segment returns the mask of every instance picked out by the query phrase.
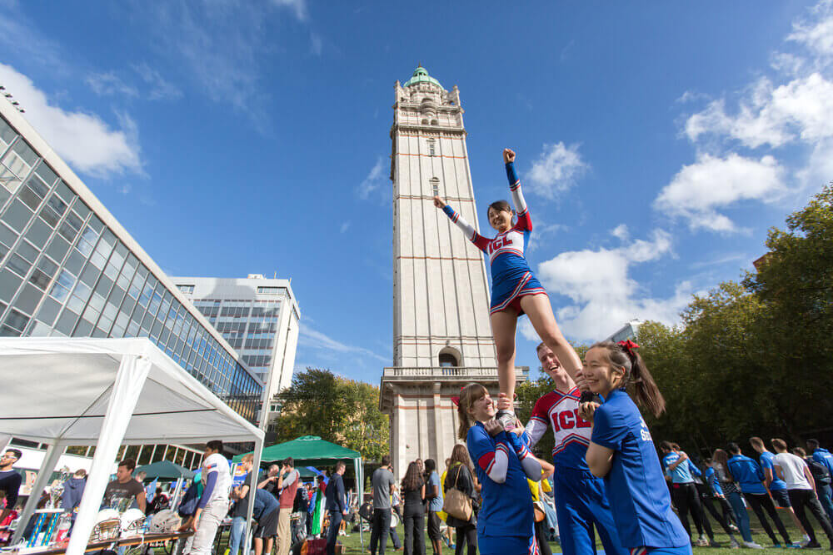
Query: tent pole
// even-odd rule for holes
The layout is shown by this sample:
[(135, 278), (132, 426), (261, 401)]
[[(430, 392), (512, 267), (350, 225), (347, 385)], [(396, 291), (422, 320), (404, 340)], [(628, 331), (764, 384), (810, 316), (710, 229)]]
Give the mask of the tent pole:
[(49, 480), (58, 462), (66, 447), (66, 443), (62, 441), (56, 441), (48, 447), (47, 451), (37, 477), (23, 511), (20, 517), (19, 524), (15, 532), (11, 543), (14, 544), (20, 540), (28, 522), (34, 513), (37, 503)]
[(97, 446), (70, 540), (66, 550), (66, 555), (83, 555), (95, 523), (95, 519), (109, 479), (111, 465), (116, 457), (152, 365), (150, 357), (146, 354), (141, 356), (131, 355), (123, 355), (114, 381), (98, 441)]
[[(357, 484), (356, 490), (359, 495), (358, 504), (360, 510), (364, 500), (364, 485), (362, 459), (357, 457), (354, 461), (355, 471), (358, 483)], [(363, 526), (361, 517), (359, 514), (359, 522), (360, 538), (362, 553), (364, 553)]]
[(263, 446), (263, 440), (256, 437), (254, 447), (251, 474), (252, 472), (252, 487), (249, 492), (248, 499), (246, 526), (244, 534), (244, 544), (243, 555), (249, 555), (251, 544), (251, 540), (250, 533), (253, 532), (251, 525), (252, 520), (256, 489), (258, 484)]

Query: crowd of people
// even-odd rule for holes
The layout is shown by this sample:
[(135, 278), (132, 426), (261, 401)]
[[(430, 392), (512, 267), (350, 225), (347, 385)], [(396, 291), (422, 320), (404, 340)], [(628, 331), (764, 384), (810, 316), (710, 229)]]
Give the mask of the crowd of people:
[[(831, 488), (833, 457), (813, 439), (791, 451), (781, 438), (770, 439), (771, 453), (759, 437), (749, 440), (759, 460), (744, 455), (734, 442), (697, 465), (675, 442), (661, 442), (662, 461), (640, 410), (659, 416), (665, 411), (665, 401), (633, 341), (594, 343), (582, 360), (558, 328), (546, 292), (523, 257), (533, 225), (514, 166), (515, 152), (505, 148), (503, 156), (515, 210), (504, 200), (488, 205), (487, 219), (498, 235), (487, 240), (437, 195), (433, 201), (490, 260), (492, 279), (490, 319), (497, 354), (499, 393), (495, 400), (483, 384), (466, 384), (454, 400), (459, 418), (458, 439), (441, 477), (434, 459), (411, 461), (398, 484), (387, 455), (371, 477), (372, 489), (370, 554), (385, 554), (388, 538), (408, 555), (425, 555), (425, 528), (434, 555), (439, 555), (453, 530), (456, 554), (535, 555), (549, 552), (545, 491), (550, 488), (562, 553), (566, 555), (594, 555), (597, 532), (607, 555), (692, 555), (692, 546), (717, 545), (706, 510), (727, 534), (734, 549), (741, 546), (762, 548), (752, 537), (746, 506), (751, 508), (774, 546), (821, 547), (806, 512), (811, 511), (833, 546), (833, 492)], [(254, 554), (270, 553), (275, 542), (278, 555), (287, 555), (296, 539), (326, 537), (326, 552), (333, 555), (345, 521), (358, 504), (346, 493), (343, 478), (346, 466), (340, 461), (329, 477), (323, 475), (315, 487), (303, 486), (291, 457), (259, 476), (250, 455), (243, 458), (244, 480), (234, 488), (221, 441), (207, 443), (201, 479), (188, 489), (178, 509), (186, 519), (181, 529), (194, 531), (182, 553), (209, 555), (219, 525), (231, 510), (230, 555), (237, 555), (242, 544), (250, 499), (254, 502)], [(543, 372), (550, 377), (555, 387), (536, 402), (525, 426), (513, 411), (515, 336), (518, 318), (525, 313), (542, 340), (536, 351)], [(120, 499), (144, 512), (147, 508), (143, 486), (133, 478), (134, 461), (121, 461), (115, 480), (108, 487), (104, 497)], [(8, 471), (20, 453), (9, 449), (0, 462), (0, 491), (15, 484)], [(804, 537), (803, 544), (794, 544), (775, 507), (786, 508)], [(532, 453), (549, 429), (555, 437), (551, 463)], [(404, 543), (399, 541), (394, 524), (398, 519), (404, 524)], [(689, 514), (694, 521), (698, 536), (692, 537)], [(292, 526), (292, 513), (303, 516)], [(0, 519), (8, 516), (8, 503)]]
[[(664, 441), (660, 444), (666, 476), (673, 501), (684, 527), (690, 533), (689, 514), (693, 520), (699, 536), (694, 544), (701, 546), (715, 545), (713, 532), (706, 511), (729, 536), (732, 547), (740, 546), (733, 533), (740, 533), (745, 547), (761, 549), (761, 545), (753, 541), (747, 507), (751, 508), (774, 547), (820, 547), (815, 531), (806, 514), (809, 509), (833, 546), (833, 491), (831, 487), (833, 456), (814, 439), (807, 440), (805, 448), (796, 446), (790, 451), (784, 439), (774, 438), (769, 442), (774, 452), (769, 451), (761, 438), (753, 437), (748, 441), (759, 460), (744, 455), (738, 443), (729, 443), (726, 449), (717, 449), (712, 456), (696, 465), (676, 443)], [(776, 508), (785, 510), (803, 537), (801, 542), (793, 542)]]

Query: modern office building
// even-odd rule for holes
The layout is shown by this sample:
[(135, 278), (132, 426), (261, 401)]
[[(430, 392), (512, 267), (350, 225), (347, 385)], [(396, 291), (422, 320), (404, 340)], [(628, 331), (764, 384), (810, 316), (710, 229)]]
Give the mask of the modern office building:
[[(390, 416), (390, 440), (393, 465), (401, 477), (410, 461), (418, 458), (445, 461), (454, 446), (459, 422), (452, 400), (463, 385), (476, 380), (497, 393), (497, 360), (489, 318), (489, 288), (483, 255), (445, 215), (433, 206), (433, 196), (441, 195), (473, 226), (479, 225), (469, 164), (460, 95), (457, 86), (448, 91), (420, 65), (403, 86), (397, 81), (394, 87), (391, 170), (393, 189), (393, 366), (384, 369), (381, 381), (380, 408)], [(516, 368), (516, 379), (521, 382), (527, 378), (529, 368)]]
[(605, 339), (605, 341), (611, 341), (616, 342), (636, 339), (639, 327), (643, 322), (637, 319), (627, 322), (625, 325), (610, 336)]
[[(289, 279), (267, 279), (261, 274), (251, 274), (246, 278), (175, 277), (171, 278), (180, 290), (222, 335), (241, 356), (243, 361), (259, 378), (268, 392), (267, 399), (272, 400), (277, 393), (291, 385), (295, 361), (299, 330), (300, 311)], [(266, 422), (270, 422), (276, 410), (271, 410)], [(276, 409), (275, 402), (269, 401), (270, 408)]]
[[(10, 103), (0, 100), (0, 336), (147, 337), (236, 411), (254, 423), (262, 401), (263, 385), (257, 375), (249, 370), (234, 350), (87, 188), (80, 179)], [(38, 379), (22, 370), (19, 379)]]

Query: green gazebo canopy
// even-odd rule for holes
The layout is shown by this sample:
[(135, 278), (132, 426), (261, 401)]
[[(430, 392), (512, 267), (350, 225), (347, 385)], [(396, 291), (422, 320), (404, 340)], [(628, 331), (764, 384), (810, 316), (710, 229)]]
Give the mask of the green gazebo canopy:
[[(296, 462), (296, 468), (300, 464), (315, 466), (331, 465), (337, 460), (349, 459), (353, 460), (360, 459), (362, 455), (358, 452), (324, 440), (317, 436), (302, 436), (297, 439), (263, 448), (261, 455), (261, 465), (281, 461), (291, 456)], [(234, 457), (232, 461), (237, 462), (242, 461), (243, 454)]]
[(176, 480), (180, 478), (193, 479), (194, 473), (186, 468), (169, 461), (160, 461), (148, 465), (137, 467), (136, 473), (144, 471), (147, 475), (146, 479), (151, 480), (155, 478)]

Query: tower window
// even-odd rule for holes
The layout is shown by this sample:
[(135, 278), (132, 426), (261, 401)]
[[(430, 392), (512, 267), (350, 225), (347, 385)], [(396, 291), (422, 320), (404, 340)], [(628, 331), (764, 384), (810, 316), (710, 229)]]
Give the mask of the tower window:
[(433, 139), (429, 139), (427, 140), (429, 156), (435, 156), (436, 154), (435, 140)]
[(433, 196), (438, 196), (439, 194), (439, 179), (435, 177), (430, 179), (430, 183), (432, 187), (432, 192)]
[(439, 363), (440, 367), (454, 367), (459, 366), (456, 357), (452, 354), (448, 353), (444, 353), (439, 355)]

